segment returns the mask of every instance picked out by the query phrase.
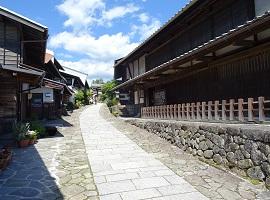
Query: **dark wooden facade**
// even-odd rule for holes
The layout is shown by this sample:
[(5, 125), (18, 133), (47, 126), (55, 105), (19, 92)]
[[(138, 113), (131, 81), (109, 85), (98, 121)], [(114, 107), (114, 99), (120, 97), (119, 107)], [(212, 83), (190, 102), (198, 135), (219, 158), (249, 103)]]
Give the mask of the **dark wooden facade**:
[[(268, 1), (240, 0), (230, 0), (226, 1), (210, 0), (201, 1), (199, 0), (193, 0), (190, 4), (181, 11), (163, 27), (127, 56), (116, 63), (114, 67), (114, 78), (121, 81), (120, 85), (114, 89), (121, 91), (120, 93), (130, 93), (130, 101), (126, 104), (138, 104), (145, 106), (163, 105), (229, 99), (247, 98), (252, 97), (256, 98), (260, 96), (270, 97), (269, 89), (270, 83), (269, 79), (270, 75), (270, 14), (266, 12), (270, 9)], [(138, 73), (134, 73), (136, 65), (135, 60), (139, 60)], [(144, 58), (145, 63), (141, 64), (140, 59)]]
[(28, 90), (30, 86), (36, 87), (40, 84), (42, 77), (45, 73), (42, 69), (44, 63), (44, 59), (46, 47), (47, 34), (48, 32), (47, 28), (35, 23), (30, 20), (1, 7), (0, 10), (0, 135), (11, 129), (11, 124), (19, 120), (23, 120), (29, 115), (28, 111), (29, 103), (28, 94), (23, 90)]

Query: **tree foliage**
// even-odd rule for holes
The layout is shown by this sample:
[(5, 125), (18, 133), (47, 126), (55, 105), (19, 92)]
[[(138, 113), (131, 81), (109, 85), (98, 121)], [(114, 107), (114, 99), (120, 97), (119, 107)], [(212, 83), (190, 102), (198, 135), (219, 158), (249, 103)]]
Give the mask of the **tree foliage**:
[(104, 84), (102, 87), (101, 92), (102, 90), (102, 94), (100, 100), (101, 98), (101, 101), (105, 102), (108, 106), (109, 107), (116, 105), (117, 105), (118, 102), (115, 96), (115, 92), (111, 90), (113, 89), (113, 88), (117, 86), (117, 82), (113, 80), (111, 81), (109, 81), (105, 83)]
[(84, 105), (88, 105), (90, 100), (91, 97), (92, 99), (93, 94), (92, 90), (88, 89), (90, 90), (78, 90), (75, 95), (75, 103), (77, 107), (83, 106)]

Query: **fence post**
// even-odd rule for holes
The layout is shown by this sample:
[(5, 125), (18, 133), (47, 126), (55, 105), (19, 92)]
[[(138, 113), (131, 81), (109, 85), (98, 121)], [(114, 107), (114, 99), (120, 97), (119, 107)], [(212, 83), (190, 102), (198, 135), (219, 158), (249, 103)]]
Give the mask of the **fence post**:
[(219, 101), (215, 101), (214, 106), (214, 108), (215, 120), (219, 121), (218, 120), (220, 119), (219, 112)]
[(238, 99), (238, 120), (242, 122), (244, 121), (243, 106), (244, 100), (242, 99)]
[(185, 108), (185, 104), (182, 104), (182, 119), (186, 119)]
[(258, 98), (259, 108), (259, 120), (260, 122), (264, 122), (265, 121), (264, 106), (264, 99), (265, 101), (264, 97), (260, 97)]
[(187, 120), (190, 120), (190, 104), (188, 102), (186, 105), (186, 110), (187, 114), (186, 112)]
[(171, 118), (170, 117), (170, 107), (171, 106), (167, 105), (167, 119)]
[(201, 111), (200, 106), (200, 102), (197, 102), (196, 107), (196, 116), (197, 114), (196, 118), (197, 120), (201, 120), (201, 116), (200, 111)]
[(250, 122), (254, 121), (253, 110), (253, 105), (254, 99), (252, 98), (248, 98), (248, 121)]
[(212, 101), (208, 101), (208, 120), (212, 120)]
[(222, 120), (225, 121), (227, 120), (226, 111), (226, 105), (227, 101), (226, 100), (222, 100)]
[(175, 103), (174, 108), (174, 119), (177, 119), (177, 105)]
[(195, 109), (194, 111), (195, 107), (195, 103), (191, 103), (191, 119), (194, 120), (195, 120)]
[(181, 120), (182, 119), (181, 114), (181, 104), (178, 104), (178, 119)]
[(235, 100), (234, 99), (230, 99), (230, 121), (233, 121), (234, 119), (234, 106)]
[(206, 112), (205, 114), (206, 110), (206, 102), (202, 102), (202, 120), (206, 120)]
[(173, 119), (174, 117), (173, 105), (170, 105), (170, 119)]

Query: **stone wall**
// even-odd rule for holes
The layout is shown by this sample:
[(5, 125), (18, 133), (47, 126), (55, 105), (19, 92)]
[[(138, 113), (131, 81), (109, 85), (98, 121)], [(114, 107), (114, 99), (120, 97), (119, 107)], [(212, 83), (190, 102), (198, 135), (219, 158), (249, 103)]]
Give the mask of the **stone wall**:
[(266, 186), (270, 187), (270, 131), (251, 128), (245, 128), (238, 126), (195, 123), (190, 123), (178, 122), (143, 120), (137, 119), (135, 120), (129, 120), (128, 122), (155, 134), (169, 141), (187, 152), (192, 154), (214, 162), (217, 164), (222, 165), (243, 176), (245, 176), (265, 182)]

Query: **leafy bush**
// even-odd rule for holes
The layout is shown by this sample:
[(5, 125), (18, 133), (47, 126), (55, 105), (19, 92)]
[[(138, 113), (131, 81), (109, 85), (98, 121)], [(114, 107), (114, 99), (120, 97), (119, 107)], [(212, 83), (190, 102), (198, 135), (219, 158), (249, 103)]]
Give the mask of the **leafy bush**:
[(14, 137), (17, 141), (21, 141), (27, 138), (27, 133), (28, 133), (30, 129), (30, 125), (29, 123), (25, 123), (19, 122), (14, 124), (13, 125), (12, 130)]
[(78, 108), (84, 105), (88, 105), (89, 103), (90, 98), (93, 96), (93, 92), (90, 90), (78, 90), (75, 95), (75, 104), (77, 108)]
[(33, 121), (31, 122), (30, 123), (30, 128), (31, 130), (36, 132), (37, 136), (40, 138), (44, 137), (48, 134), (46, 134), (46, 130), (43, 124), (39, 121)]
[(115, 81), (110, 81), (106, 83), (102, 86), (101, 92), (102, 90), (101, 101), (102, 101), (106, 103), (108, 107), (110, 107), (118, 104), (118, 100), (116, 99), (114, 91), (111, 90), (118, 85), (117, 84)]

